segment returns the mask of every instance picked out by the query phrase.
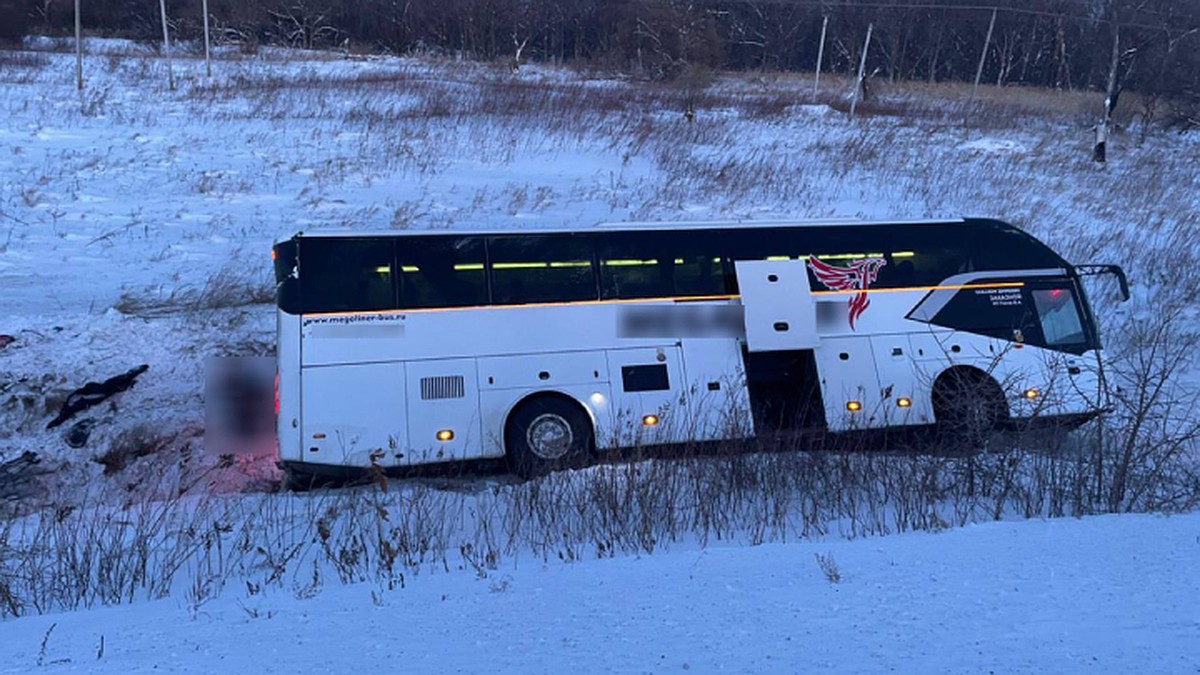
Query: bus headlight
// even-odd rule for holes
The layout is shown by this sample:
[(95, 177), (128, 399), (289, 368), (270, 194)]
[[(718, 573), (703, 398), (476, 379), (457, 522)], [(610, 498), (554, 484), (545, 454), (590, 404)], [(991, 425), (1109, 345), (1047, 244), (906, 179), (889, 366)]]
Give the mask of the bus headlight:
[(653, 414), (649, 414), (642, 417), (642, 422), (644, 426), (656, 426), (660, 421), (658, 416)]

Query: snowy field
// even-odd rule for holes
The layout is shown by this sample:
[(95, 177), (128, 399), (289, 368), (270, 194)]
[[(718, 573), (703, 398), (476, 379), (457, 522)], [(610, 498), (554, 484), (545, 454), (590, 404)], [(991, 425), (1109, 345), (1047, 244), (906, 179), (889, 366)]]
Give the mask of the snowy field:
[[(17, 339), (0, 350), (0, 464), (36, 452), (44, 472), (25, 499), (54, 511), (0, 524), (0, 672), (329, 671), (411, 665), (412, 671), (598, 671), (1200, 672), (1200, 521), (1195, 514), (1041, 519), (1097, 510), (1088, 494), (1093, 465), (1016, 452), (968, 460), (773, 455), (732, 465), (747, 482), (727, 487), (725, 459), (678, 470), (668, 463), (583, 471), (533, 484), (396, 481), (384, 499), (363, 491), (311, 499), (276, 495), (269, 458), (222, 469), (203, 453), (203, 371), (207, 357), (273, 353), (270, 242), (312, 228), (586, 227), (603, 221), (696, 219), (1000, 217), (1026, 228), (1074, 261), (1123, 264), (1133, 284), (1133, 301), (1118, 305), (1112, 287), (1096, 286), (1091, 298), (1119, 373), (1150, 377), (1158, 394), (1132, 449), (1179, 486), (1196, 485), (1195, 463), (1152, 464), (1164, 439), (1193, 450), (1200, 372), (1195, 357), (1200, 279), (1200, 137), (1131, 126), (1113, 141), (1105, 167), (1089, 162), (1090, 131), (1100, 96), (1000, 89), (969, 106), (961, 88), (879, 85), (884, 100), (851, 123), (838, 111), (843, 91), (830, 89), (814, 104), (805, 78), (772, 74), (719, 78), (698, 95), (693, 124), (681, 115), (688, 90), (534, 67), (518, 72), (480, 64), (279, 52), (219, 58), (210, 80), (194, 58), (175, 62), (178, 90), (168, 91), (163, 63), (135, 45), (90, 42), (85, 91), (75, 92), (71, 54), (0, 52), (0, 333)], [(63, 429), (44, 429), (69, 391), (140, 365), (150, 368), (117, 402), (88, 411), (98, 422), (84, 448), (67, 447)], [(1170, 508), (1174, 494), (1134, 492), (1110, 510)], [(38, 602), (5, 605), (5, 571)], [(125, 559), (146, 563), (149, 576), (105, 566)], [(830, 582), (814, 555), (831, 555), (841, 580)], [(205, 495), (164, 501), (183, 486), (198, 486)], [(582, 503), (601, 516), (570, 515)]]
[[(1111, 287), (1093, 292), (1111, 352), (1118, 352), (1135, 327), (1174, 316), (1179, 326), (1193, 325), (1198, 310), (1190, 291), (1200, 285), (1197, 245), (1200, 137), (1134, 129), (1117, 138), (1107, 167), (1089, 162), (1091, 99), (1082, 94), (992, 92), (988, 104), (967, 107), (957, 89), (896, 91), (888, 105), (906, 115), (863, 115), (853, 124), (827, 105), (811, 105), (805, 78), (778, 75), (719, 79), (695, 98), (699, 114), (691, 125), (681, 115), (689, 91), (528, 67), (517, 74), (489, 65), (280, 52), (216, 61), (212, 80), (194, 58), (175, 62), (178, 90), (168, 92), (164, 64), (139, 47), (112, 41), (91, 44), (84, 92), (74, 90), (72, 55), (57, 53), (6, 53), (0, 71), (0, 286), (3, 290), (0, 332), (18, 340), (0, 352), (0, 365), (10, 376), (0, 399), (0, 462), (31, 450), (50, 462), (80, 457), (42, 423), (73, 388), (147, 363), (151, 369), (122, 400), (127, 412), (112, 411), (97, 425), (95, 449), (141, 423), (185, 436), (202, 426), (200, 395), (204, 357), (271, 352), (270, 297), (269, 245), (278, 238), (313, 228), (585, 227), (603, 221), (817, 217), (901, 218), (995, 216), (1024, 226), (1075, 261), (1124, 264), (1134, 282), (1135, 302), (1114, 307)], [(840, 89), (822, 96), (840, 102)]]
[(982, 524), (939, 534), (920, 533), (868, 540), (681, 551), (645, 557), (501, 569), (484, 578), (443, 575), (415, 577), (404, 590), (384, 593), (363, 585), (332, 588), (305, 600), (286, 593), (222, 599), (194, 611), (173, 600), (73, 614), (40, 616), (0, 625), (0, 672), (106, 673), (213, 672), (314, 673), (340, 672), (657, 673), (661, 672), (804, 673), (1197, 673), (1200, 666), (1200, 515), (1178, 516), (1111, 516), (1038, 522)]

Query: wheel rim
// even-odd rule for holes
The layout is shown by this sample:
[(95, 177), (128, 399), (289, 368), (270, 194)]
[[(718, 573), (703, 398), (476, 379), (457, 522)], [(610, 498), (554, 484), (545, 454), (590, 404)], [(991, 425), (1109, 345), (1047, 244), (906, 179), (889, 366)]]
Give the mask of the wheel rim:
[(574, 434), (570, 424), (564, 417), (553, 413), (543, 413), (534, 419), (529, 426), (526, 436), (528, 445), (535, 455), (543, 459), (559, 459), (568, 453), (574, 441)]

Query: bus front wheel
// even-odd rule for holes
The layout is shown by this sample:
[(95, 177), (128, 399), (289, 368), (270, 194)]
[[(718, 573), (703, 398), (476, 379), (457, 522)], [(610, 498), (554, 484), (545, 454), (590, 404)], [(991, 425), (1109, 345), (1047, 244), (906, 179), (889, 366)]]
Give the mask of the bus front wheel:
[(559, 397), (545, 396), (523, 402), (510, 416), (505, 433), (506, 455), (510, 470), (522, 477), (533, 477), (576, 465), (590, 453), (593, 443), (593, 435), (589, 417), (579, 405)]
[(950, 369), (941, 375), (935, 383), (932, 402), (940, 440), (959, 446), (966, 446), (966, 450), (977, 450), (985, 445), (993, 433), (1000, 428), (1009, 415), (1006, 400), (1000, 387), (990, 375), (973, 368), (960, 367)]

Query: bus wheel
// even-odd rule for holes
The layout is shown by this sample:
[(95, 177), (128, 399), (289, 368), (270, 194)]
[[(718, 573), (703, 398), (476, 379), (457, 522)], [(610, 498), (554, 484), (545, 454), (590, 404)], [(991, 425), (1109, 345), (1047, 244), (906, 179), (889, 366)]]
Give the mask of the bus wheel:
[(971, 368), (952, 368), (941, 375), (934, 384), (932, 400), (939, 438), (943, 443), (948, 442), (957, 449), (977, 450), (984, 446), (995, 431), (999, 429), (1009, 414), (1003, 391), (992, 377), (981, 371)]
[(589, 417), (577, 404), (557, 397), (538, 397), (523, 403), (510, 415), (506, 428), (505, 439), (510, 470), (523, 478), (543, 475), (551, 471), (576, 465), (589, 454), (593, 444), (593, 435)]

